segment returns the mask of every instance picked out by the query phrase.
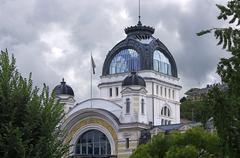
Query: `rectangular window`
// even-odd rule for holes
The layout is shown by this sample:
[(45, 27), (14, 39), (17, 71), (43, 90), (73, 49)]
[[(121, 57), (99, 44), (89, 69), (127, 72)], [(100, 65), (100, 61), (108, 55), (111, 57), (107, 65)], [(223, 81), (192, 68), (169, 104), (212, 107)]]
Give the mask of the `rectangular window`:
[(130, 99), (128, 97), (126, 100), (126, 114), (129, 114), (130, 112)]
[(168, 123), (168, 120), (165, 120), (165, 125), (169, 124)]
[(129, 149), (129, 138), (126, 138), (126, 149)]
[(164, 92), (165, 90), (165, 97), (167, 97), (167, 89), (165, 87)]
[(156, 93), (158, 96), (159, 90), (158, 88), (159, 88), (157, 84), (156, 86)]
[(118, 87), (116, 87), (115, 91), (116, 89), (116, 96), (120, 95), (119, 94)]
[(110, 88), (109, 91), (109, 96), (112, 97), (112, 88)]
[(141, 113), (144, 114), (144, 109), (145, 111), (144, 107), (144, 103), (145, 105), (144, 100), (143, 98), (141, 101)]
[(168, 89), (168, 97), (171, 98), (171, 89)]
[(163, 90), (162, 85), (160, 88), (160, 94), (162, 97)]
[(175, 99), (175, 92), (176, 91), (172, 90), (172, 98)]
[(161, 120), (161, 125), (164, 125), (164, 119)]

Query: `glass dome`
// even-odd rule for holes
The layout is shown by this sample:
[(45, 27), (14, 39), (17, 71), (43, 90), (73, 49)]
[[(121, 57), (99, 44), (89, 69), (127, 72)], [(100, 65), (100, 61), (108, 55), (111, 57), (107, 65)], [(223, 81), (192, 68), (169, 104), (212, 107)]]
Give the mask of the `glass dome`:
[(105, 59), (102, 70), (102, 76), (105, 76), (120, 73), (128, 73), (133, 71), (137, 72), (143, 70), (151, 70), (174, 77), (178, 78), (177, 67), (175, 61), (172, 55), (169, 51), (167, 47), (157, 38), (153, 36), (155, 29), (151, 27), (143, 25), (140, 23), (136, 24), (138, 25), (127, 27), (125, 30), (127, 37), (118, 43), (110, 50)]
[(110, 67), (109, 73), (112, 74), (121, 73), (125, 72), (138, 71), (140, 68), (140, 59), (139, 55), (135, 50), (131, 49), (125, 49), (123, 50), (122, 50), (113, 58), (111, 62)]

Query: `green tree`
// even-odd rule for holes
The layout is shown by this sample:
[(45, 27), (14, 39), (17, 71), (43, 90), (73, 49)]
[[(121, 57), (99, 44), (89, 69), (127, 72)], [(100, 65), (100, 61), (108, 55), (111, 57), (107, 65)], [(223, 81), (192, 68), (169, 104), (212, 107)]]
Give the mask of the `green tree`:
[(205, 124), (207, 121), (212, 115), (212, 106), (208, 103), (207, 99), (204, 98), (203, 100), (199, 100), (195, 101), (191, 100), (186, 100), (183, 102), (181, 102), (181, 114), (180, 112), (181, 118), (182, 118), (198, 122), (202, 122), (205, 126)]
[(221, 76), (222, 81), (228, 85), (228, 90), (225, 92), (221, 92), (218, 88), (214, 88), (210, 94), (210, 102), (213, 106), (214, 112), (214, 122), (217, 129), (219, 135), (222, 141), (223, 153), (223, 157), (239, 157), (240, 153), (240, 32), (239, 28), (240, 22), (240, 0), (229, 0), (226, 6), (222, 5), (217, 5), (220, 12), (218, 19), (224, 21), (228, 20), (228, 27), (222, 28), (214, 28), (203, 31), (197, 34), (202, 35), (208, 33), (214, 32), (215, 37), (218, 41), (218, 45), (222, 45), (223, 49), (227, 50), (231, 55), (229, 58), (222, 58), (219, 63), (217, 67), (217, 73)]
[(172, 133), (167, 135), (161, 134), (161, 133), (156, 136), (153, 137), (147, 144), (141, 145), (137, 148), (135, 152), (131, 155), (131, 158), (138, 158), (143, 157), (143, 155), (149, 158), (195, 158), (199, 157), (204, 158), (218, 158), (219, 156), (220, 144), (220, 140), (218, 136), (214, 133), (209, 133), (205, 131), (201, 128), (194, 128), (189, 130), (185, 133), (178, 133), (180, 132)]
[(63, 156), (67, 152), (68, 146), (63, 144), (63, 133), (58, 126), (63, 116), (63, 105), (55, 102), (54, 95), (50, 95), (48, 87), (44, 85), (41, 93), (38, 87), (33, 88), (30, 74), (29, 79), (23, 78), (16, 68), (15, 63), (16, 61), (14, 57), (10, 58), (7, 51), (1, 51), (0, 56), (0, 121), (1, 119), (0, 128), (0, 158), (58, 158)]
[(175, 146), (170, 148), (166, 154), (166, 158), (197, 158), (198, 154), (197, 150), (194, 146), (190, 145), (186, 145), (188, 146), (181, 147), (177, 147)]

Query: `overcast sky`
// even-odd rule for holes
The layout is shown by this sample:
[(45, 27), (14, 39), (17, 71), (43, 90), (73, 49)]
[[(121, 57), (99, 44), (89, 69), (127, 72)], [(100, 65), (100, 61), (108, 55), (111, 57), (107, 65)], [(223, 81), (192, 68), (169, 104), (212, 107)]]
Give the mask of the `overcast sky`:
[[(107, 53), (113, 46), (126, 37), (123, 29), (137, 23), (138, 9), (138, 0), (31, 0), (0, 0), (0, 50), (8, 48), (9, 52), (14, 54), (17, 59), (17, 65), (20, 72), (26, 77), (32, 71), (34, 84), (41, 87), (43, 83), (49, 85), (51, 89), (59, 83), (64, 76), (66, 81), (73, 89), (78, 102), (90, 97), (90, 53), (92, 52), (97, 68), (97, 73), (94, 77), (94, 96), (98, 97), (97, 85), (100, 81), (99, 77), (101, 73), (103, 62)], [(174, 57), (178, 67), (178, 72), (183, 88), (182, 93), (192, 87), (203, 87), (209, 84), (218, 82), (219, 78), (216, 74), (216, 66), (220, 58), (228, 54), (216, 45), (216, 41), (212, 35), (207, 35), (203, 37), (197, 37), (195, 33), (207, 28), (224, 25), (223, 23), (217, 20), (218, 11), (215, 5), (217, 3), (226, 2), (222, 0), (142, 0), (141, 4), (142, 24), (151, 26), (155, 28), (155, 37), (160, 39), (168, 48)]]

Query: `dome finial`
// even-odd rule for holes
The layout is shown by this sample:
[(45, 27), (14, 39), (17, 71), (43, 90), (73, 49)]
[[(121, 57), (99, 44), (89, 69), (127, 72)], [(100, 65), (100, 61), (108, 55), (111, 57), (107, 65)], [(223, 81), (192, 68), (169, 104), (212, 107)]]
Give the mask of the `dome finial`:
[(67, 95), (74, 96), (74, 92), (72, 88), (68, 85), (66, 83), (63, 77), (61, 82), (60, 83), (62, 84), (57, 85), (53, 90), (57, 96), (60, 95)]
[(64, 78), (62, 78), (62, 82), (60, 83), (65, 84), (66, 82), (64, 80)]
[(141, 11), (140, 4), (140, 0), (139, 1), (139, 17), (138, 15), (139, 20), (137, 25), (140, 26), (142, 25), (141, 20)]

